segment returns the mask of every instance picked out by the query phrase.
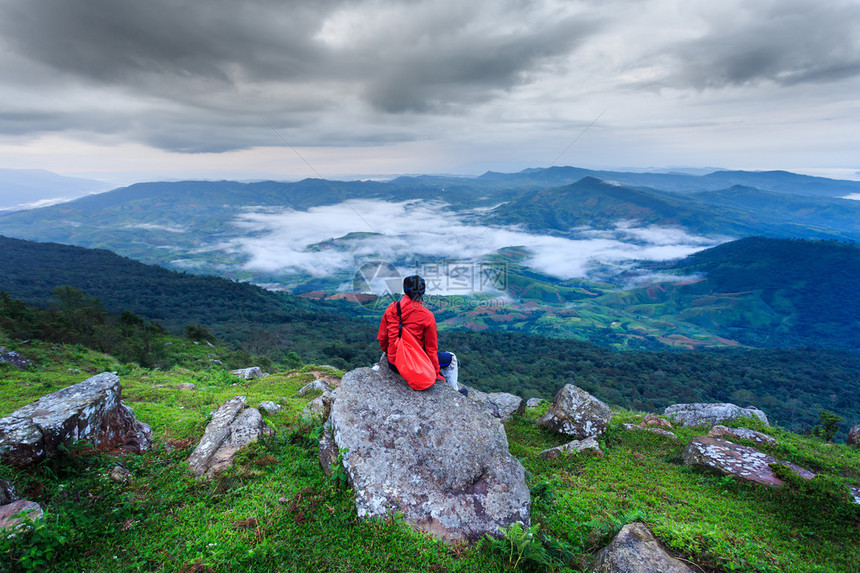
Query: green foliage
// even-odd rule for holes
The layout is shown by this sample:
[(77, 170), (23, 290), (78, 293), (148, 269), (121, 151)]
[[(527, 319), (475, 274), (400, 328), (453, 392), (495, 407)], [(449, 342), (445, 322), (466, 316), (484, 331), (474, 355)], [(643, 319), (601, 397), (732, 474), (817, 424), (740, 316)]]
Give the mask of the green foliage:
[(186, 325), (184, 331), (184, 336), (189, 339), (201, 342), (214, 342), (215, 338), (208, 330), (199, 324), (194, 325)]
[(332, 475), (330, 477), (331, 481), (336, 484), (337, 488), (341, 490), (346, 490), (349, 486), (347, 473), (343, 463), (343, 457), (346, 452), (348, 452), (348, 448), (344, 448), (343, 450), (339, 450), (337, 459), (331, 467), (332, 471)]
[(590, 546), (595, 549), (605, 546), (612, 540), (625, 525), (638, 521), (646, 521), (647, 517), (646, 513), (637, 509), (625, 511), (617, 515), (610, 514), (598, 519), (592, 520), (586, 523), (585, 526), (591, 529), (589, 537), (590, 541)]
[(856, 527), (860, 513), (860, 506), (854, 502), (843, 480), (836, 478), (831, 475), (818, 475), (811, 479), (805, 479), (786, 466), (778, 464), (770, 464), (774, 474), (786, 484), (779, 492), (786, 516), (793, 521), (807, 528), (815, 528), (820, 535), (837, 536), (842, 529)]
[(843, 418), (827, 410), (820, 410), (818, 417), (820, 424), (815, 426), (812, 430), (813, 434), (823, 439), (828, 442), (831, 442), (838, 431)]
[(530, 527), (526, 527), (518, 521), (506, 528), (499, 528), (503, 535), (503, 541), (495, 543), (508, 554), (507, 561), (513, 569), (517, 569), (521, 562), (550, 567), (554, 567), (556, 563), (549, 553), (543, 546), (537, 535), (538, 530), (540, 526), (536, 524)]

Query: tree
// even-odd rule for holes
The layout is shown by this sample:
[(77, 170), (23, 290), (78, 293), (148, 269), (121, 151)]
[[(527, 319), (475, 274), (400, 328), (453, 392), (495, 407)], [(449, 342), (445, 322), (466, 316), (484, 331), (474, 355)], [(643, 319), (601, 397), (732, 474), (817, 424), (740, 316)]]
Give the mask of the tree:
[(821, 410), (818, 416), (820, 423), (813, 428), (813, 434), (823, 439), (828, 442), (831, 442), (838, 431), (843, 418), (826, 410)]

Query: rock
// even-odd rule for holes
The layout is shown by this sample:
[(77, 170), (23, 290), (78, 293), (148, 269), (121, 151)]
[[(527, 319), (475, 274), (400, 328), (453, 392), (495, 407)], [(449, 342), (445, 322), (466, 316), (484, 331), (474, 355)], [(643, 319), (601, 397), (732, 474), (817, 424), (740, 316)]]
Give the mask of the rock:
[(188, 460), (191, 472), (198, 476), (211, 477), (227, 469), (232, 463), (235, 456), (241, 448), (258, 439), (262, 434), (271, 432), (256, 408), (245, 408), (246, 396), (237, 396), (224, 403), (216, 412), (207, 427), (202, 438)]
[(479, 539), (486, 534), (500, 536), (499, 527), (507, 527), (518, 521), (530, 525), (530, 497), (522, 464), (510, 455), (503, 425), (472, 400), (455, 391), (450, 385), (440, 383), (420, 392), (413, 391), (401, 377), (382, 367), (377, 373), (369, 368), (358, 368), (344, 376), (327, 425), (328, 435), (321, 444), (321, 458), (324, 467), (341, 452), (344, 470), (355, 493), (357, 513), (362, 518), (401, 514), (412, 527), (448, 542)]
[(604, 456), (595, 437), (590, 437), (583, 440), (574, 440), (563, 445), (544, 450), (539, 454), (541, 458), (549, 460), (569, 455), (574, 453), (578, 453), (590, 450), (598, 456)]
[(500, 413), (497, 405), (491, 401), (488, 394), (467, 386), (463, 386), (463, 387), (467, 393), (467, 397), (479, 405), (489, 414), (495, 418), (501, 419), (501, 413)]
[(580, 439), (592, 436), (600, 436), (606, 431), (611, 417), (611, 411), (608, 405), (595, 398), (583, 390), (571, 384), (566, 384), (555, 396), (552, 405), (547, 414), (536, 420), (538, 424), (551, 430)]
[(6, 480), (0, 480), (0, 506), (9, 504), (20, 499), (13, 484)]
[(544, 401), (543, 399), (539, 398), (531, 398), (526, 401), (526, 408), (536, 408), (541, 405)]
[(789, 462), (784, 462), (764, 453), (758, 451), (753, 448), (736, 444), (713, 437), (702, 436), (693, 439), (681, 456), (687, 465), (694, 465), (710, 469), (726, 475), (732, 475), (744, 480), (770, 486), (779, 487), (784, 483), (773, 474), (769, 464), (778, 464), (785, 465), (800, 476), (806, 479), (812, 479), (816, 475)]
[(333, 388), (323, 379), (317, 379), (302, 387), (297, 393), (298, 396), (305, 396), (312, 393), (317, 392), (330, 392)]
[(661, 428), (655, 427), (649, 427), (640, 425), (628, 424), (622, 424), (623, 429), (630, 431), (638, 431), (654, 433), (659, 434), (674, 440), (678, 439), (676, 435), (672, 432)]
[(750, 440), (760, 444), (764, 443), (769, 444), (778, 444), (775, 439), (765, 434), (745, 428), (730, 428), (720, 425), (716, 425), (709, 431), (708, 436), (712, 437), (732, 439), (741, 439)]
[(262, 412), (260, 413), (271, 414), (276, 413), (284, 409), (283, 407), (271, 401), (264, 401), (260, 403), (258, 409)]
[(860, 487), (849, 486), (849, 490), (850, 494), (853, 499), (854, 503), (860, 505)]
[(598, 553), (593, 570), (600, 573), (694, 573), (694, 570), (681, 561), (668, 554), (644, 524), (638, 522), (625, 525), (609, 545)]
[(754, 407), (742, 408), (733, 404), (725, 403), (692, 403), (690, 404), (675, 404), (666, 408), (664, 415), (672, 418), (677, 422), (685, 426), (714, 425), (733, 419), (755, 416), (759, 418), (764, 424), (770, 426), (765, 413)]
[(643, 420), (640, 424), (640, 426), (645, 427), (655, 427), (662, 428), (668, 430), (674, 429), (673, 428), (672, 424), (667, 420), (660, 418), (653, 414), (648, 414)]
[(82, 373), (81, 370), (74, 368), (68, 368), (66, 372), (69, 373), (79, 374)]
[[(0, 506), (0, 531), (21, 528), (24, 524), (25, 519), (35, 521), (43, 517), (43, 512), (41, 508), (37, 503), (21, 499), (5, 505)], [(24, 517), (14, 517), (22, 512), (26, 512)]]
[(324, 426), (324, 431), (319, 446), (319, 458), (320, 464), (324, 472), (328, 477), (332, 477), (333, 471), (332, 467), (337, 461), (339, 451), (334, 438), (330, 416)]
[(133, 481), (133, 477), (130, 471), (121, 465), (117, 465), (112, 468), (109, 477), (111, 480), (121, 484), (128, 485)]
[(849, 432), (846, 441), (847, 445), (856, 447), (860, 447), (860, 424), (856, 424)]
[(19, 353), (15, 351), (9, 351), (4, 347), (0, 347), (0, 363), (7, 363), (20, 370), (25, 370), (32, 366), (32, 362), (27, 359)]
[(309, 419), (315, 419), (324, 420), (328, 419), (334, 400), (334, 395), (330, 392), (325, 392), (320, 396), (308, 403), (303, 410), (302, 414), (302, 418)]
[(508, 421), (515, 412), (523, 413), (525, 405), (522, 398), (511, 394), (502, 392), (486, 393), (467, 386), (468, 394), (468, 398), (478, 403), (484, 408), (493, 416), (500, 419), (504, 422)]
[(181, 384), (177, 385), (177, 389), (182, 390), (188, 391), (191, 390), (196, 390), (196, 385), (192, 383), (179, 383)]
[(56, 454), (60, 445), (76, 440), (87, 442), (100, 449), (109, 450), (121, 445), (126, 450), (139, 452), (149, 448), (152, 442), (152, 435), (149, 426), (137, 420), (132, 410), (121, 402), (121, 386), (119, 377), (114, 373), (102, 373), (77, 384), (47, 395), (0, 420), (0, 461), (20, 467), (29, 465)]
[(247, 368), (234, 370), (231, 373), (245, 380), (251, 380), (261, 378), (268, 375), (263, 373), (259, 367), (251, 367)]

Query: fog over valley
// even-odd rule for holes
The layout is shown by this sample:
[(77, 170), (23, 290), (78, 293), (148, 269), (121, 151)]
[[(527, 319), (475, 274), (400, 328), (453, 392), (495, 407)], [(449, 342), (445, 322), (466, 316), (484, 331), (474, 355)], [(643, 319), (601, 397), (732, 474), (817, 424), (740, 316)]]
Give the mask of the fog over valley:
[(680, 228), (652, 226), (642, 227), (630, 222), (620, 222), (611, 230), (574, 229), (575, 238), (529, 233), (514, 226), (500, 227), (481, 225), (480, 211), (471, 210), (459, 212), (443, 202), (353, 200), (329, 206), (316, 207), (303, 211), (288, 209), (247, 209), (231, 223), (245, 234), (213, 247), (243, 254), (248, 259), (242, 265), (246, 270), (283, 274), (302, 272), (318, 278), (352, 272), (370, 259), (393, 263), (403, 272), (413, 272), (423, 264), (442, 261), (476, 261), (507, 247), (523, 247), (529, 254), (524, 264), (559, 279), (586, 278), (598, 269), (605, 274), (607, 266), (622, 270), (628, 269), (634, 260), (661, 261), (683, 257), (697, 251), (721, 243), (724, 239), (691, 234)]

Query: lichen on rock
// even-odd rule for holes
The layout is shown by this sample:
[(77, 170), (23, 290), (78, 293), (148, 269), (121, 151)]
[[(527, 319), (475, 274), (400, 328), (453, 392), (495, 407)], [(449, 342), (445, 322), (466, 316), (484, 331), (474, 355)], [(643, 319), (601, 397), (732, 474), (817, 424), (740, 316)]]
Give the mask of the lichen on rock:
[(507, 527), (516, 522), (530, 523), (530, 497), (522, 464), (509, 454), (504, 426), (481, 407), (446, 384), (437, 384), (421, 392), (413, 391), (401, 377), (382, 367), (378, 373), (369, 368), (359, 368), (344, 375), (320, 448), (321, 465), (328, 470), (340, 453), (350, 485), (354, 488), (356, 508), (360, 518), (399, 514), (413, 527), (448, 542), (479, 539), (486, 534), (500, 536), (499, 527)]

